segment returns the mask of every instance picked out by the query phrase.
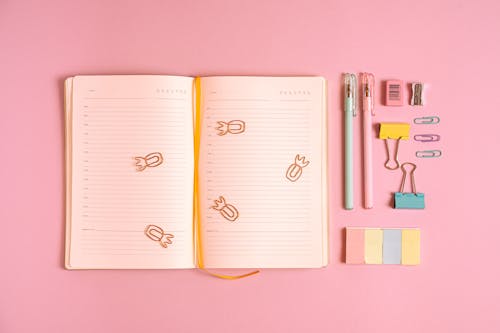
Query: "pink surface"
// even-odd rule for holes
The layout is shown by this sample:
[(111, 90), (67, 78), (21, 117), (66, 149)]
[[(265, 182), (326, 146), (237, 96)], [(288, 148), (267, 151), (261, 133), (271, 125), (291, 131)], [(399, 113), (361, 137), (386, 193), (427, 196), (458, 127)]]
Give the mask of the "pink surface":
[[(500, 307), (498, 243), (500, 232), (498, 209), (498, 102), (500, 3), (496, 1), (302, 1), (198, 1), (23, 1), (4, 0), (0, 4), (1, 173), (2, 197), (0, 215), (2, 226), (0, 249), (0, 332), (159, 332), (265, 332), (496, 332), (500, 331)], [(331, 265), (324, 270), (266, 270), (260, 275), (237, 281), (224, 281), (193, 271), (67, 271), (63, 269), (63, 136), (62, 85), (65, 76), (92, 73), (157, 73), (195, 75), (222, 74), (321, 74), (330, 81), (331, 177)], [(356, 204), (354, 212), (342, 210), (341, 115), (341, 71), (372, 71), (377, 78), (376, 121), (409, 121), (416, 115), (439, 115), (443, 121), (428, 131), (443, 136), (436, 146), (443, 150), (443, 157), (436, 160), (417, 160), (416, 189), (427, 194), (425, 211), (396, 211), (390, 208), (391, 192), (398, 188), (401, 174), (383, 169), (384, 153), (382, 141), (374, 139), (375, 207), (371, 210), (361, 209), (360, 150), (356, 150)], [(422, 264), (416, 267), (353, 265), (342, 264), (342, 229), (346, 226), (421, 227), (422, 237)], [(420, 80), (430, 84), (427, 107), (382, 107), (381, 79), (393, 79)], [(401, 142), (401, 161), (414, 161), (415, 148), (435, 145)], [(359, 117), (354, 128), (359, 135), (361, 125)], [(354, 147), (361, 146), (358, 134)]]

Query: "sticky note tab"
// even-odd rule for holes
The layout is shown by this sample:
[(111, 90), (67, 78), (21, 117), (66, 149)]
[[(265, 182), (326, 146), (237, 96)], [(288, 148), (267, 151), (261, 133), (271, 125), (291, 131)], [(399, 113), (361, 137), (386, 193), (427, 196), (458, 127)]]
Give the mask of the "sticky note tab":
[(408, 140), (410, 133), (410, 123), (380, 123), (379, 138), (382, 139), (395, 139)]
[(400, 229), (383, 229), (383, 264), (401, 264), (401, 253), (402, 249), (401, 245), (402, 239), (402, 233)]
[(416, 265), (420, 264), (420, 229), (402, 229), (402, 256), (401, 261), (403, 265)]
[(365, 229), (365, 235), (364, 233), (365, 240), (364, 245), (365, 243), (365, 264), (382, 264), (382, 254), (383, 232), (381, 229)]
[(365, 245), (364, 242), (364, 238), (365, 230), (360, 228), (346, 228), (346, 264), (365, 264), (364, 257), (364, 249)]

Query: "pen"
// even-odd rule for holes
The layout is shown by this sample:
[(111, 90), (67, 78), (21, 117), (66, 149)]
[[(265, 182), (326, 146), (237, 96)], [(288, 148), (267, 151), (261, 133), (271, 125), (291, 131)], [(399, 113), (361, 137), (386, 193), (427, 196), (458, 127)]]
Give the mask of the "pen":
[(356, 96), (357, 82), (355, 74), (345, 73), (344, 76), (344, 140), (345, 147), (344, 152), (344, 163), (345, 161), (344, 170), (344, 203), (345, 209), (350, 210), (354, 208), (353, 191), (353, 119), (356, 115)]
[(363, 144), (364, 152), (363, 156), (364, 170), (364, 207), (368, 209), (373, 207), (373, 176), (372, 153), (372, 115), (374, 115), (374, 76), (370, 73), (361, 73), (362, 95), (363, 123)]

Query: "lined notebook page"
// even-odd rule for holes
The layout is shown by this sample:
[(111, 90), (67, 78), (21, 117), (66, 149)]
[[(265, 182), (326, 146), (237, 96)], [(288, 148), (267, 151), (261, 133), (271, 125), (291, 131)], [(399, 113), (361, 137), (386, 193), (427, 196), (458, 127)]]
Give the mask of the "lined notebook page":
[[(70, 167), (70, 217), (66, 264), (68, 268), (188, 268), (193, 267), (193, 230), (192, 226), (193, 152), (192, 78), (160, 76), (79, 76), (67, 81), (67, 104), (70, 120), (67, 124), (71, 138)], [(153, 238), (149, 238), (145, 232), (147, 225), (153, 225)], [(166, 247), (161, 245), (162, 238)]]
[(313, 77), (279, 78), (275, 77), (214, 77), (201, 79), (201, 110), (202, 114), (199, 177), (202, 219), (201, 224), (202, 251), (206, 268), (250, 268), (321, 267), (327, 264), (326, 155), (325, 82), (323, 78)]

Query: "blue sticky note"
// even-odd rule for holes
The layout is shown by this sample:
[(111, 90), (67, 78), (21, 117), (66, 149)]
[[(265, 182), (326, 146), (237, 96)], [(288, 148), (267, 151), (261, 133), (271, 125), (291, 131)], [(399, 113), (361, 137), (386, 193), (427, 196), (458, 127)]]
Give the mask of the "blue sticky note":
[(383, 229), (383, 264), (401, 264), (402, 242), (402, 233), (400, 229)]
[(424, 194), (422, 193), (406, 193), (396, 192), (394, 195), (394, 208), (399, 209), (425, 209)]

